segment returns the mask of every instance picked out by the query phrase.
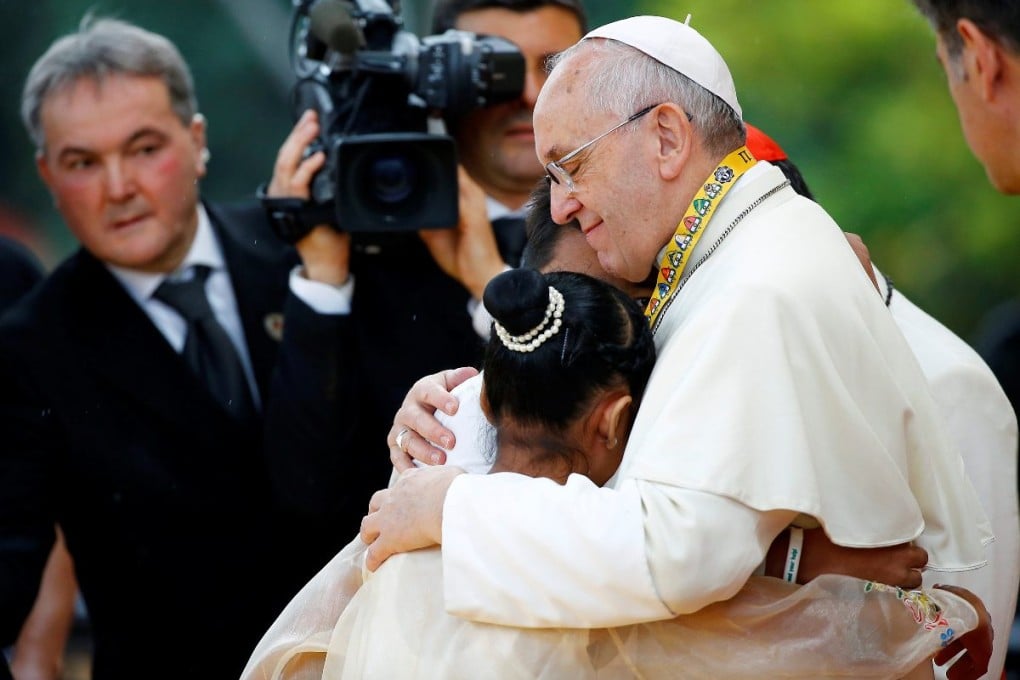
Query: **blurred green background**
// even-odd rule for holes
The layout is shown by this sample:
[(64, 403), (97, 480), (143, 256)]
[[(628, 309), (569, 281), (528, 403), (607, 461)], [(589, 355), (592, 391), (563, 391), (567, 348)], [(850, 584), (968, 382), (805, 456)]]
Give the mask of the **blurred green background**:
[[(659, 0), (587, 3), (593, 25), (644, 12), (681, 18), (692, 13), (692, 24), (719, 48), (732, 69), (746, 118), (774, 136), (802, 169), (816, 196), (846, 230), (862, 234), (876, 262), (908, 296), (966, 339), (972, 339), (981, 318), (993, 305), (1017, 296), (1019, 287), (1020, 226), (1015, 223), (1016, 200), (995, 194), (966, 146), (934, 52), (934, 37), (908, 0), (857, 0), (847, 3), (800, 0)], [(50, 266), (74, 247), (34, 171), (31, 148), (17, 116), (20, 88), (29, 66), (54, 37), (73, 30), (86, 11), (123, 17), (170, 37), (192, 66), (202, 110), (208, 119), (212, 159), (203, 194), (216, 199), (240, 198), (269, 176), (276, 150), (292, 123), (287, 99), (290, 79), (286, 42), (291, 3), (283, 0), (0, 0), (0, 25), (6, 26), (0, 83), (0, 230), (23, 238)], [(402, 13), (408, 28), (424, 35), (432, 0), (405, 0)]]

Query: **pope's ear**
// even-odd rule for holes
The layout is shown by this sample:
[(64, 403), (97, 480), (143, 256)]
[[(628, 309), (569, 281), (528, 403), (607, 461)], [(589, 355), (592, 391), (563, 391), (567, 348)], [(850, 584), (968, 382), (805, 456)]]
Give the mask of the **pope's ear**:
[(686, 113), (679, 105), (672, 103), (664, 103), (655, 108), (651, 113), (657, 134), (660, 175), (667, 180), (673, 179), (681, 174), (691, 153), (694, 129)]

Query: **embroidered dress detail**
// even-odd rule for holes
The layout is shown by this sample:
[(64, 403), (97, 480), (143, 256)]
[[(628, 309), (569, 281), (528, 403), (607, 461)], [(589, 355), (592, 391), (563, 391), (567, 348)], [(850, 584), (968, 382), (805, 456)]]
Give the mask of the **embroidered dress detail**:
[(955, 638), (955, 632), (946, 618), (940, 605), (927, 593), (921, 590), (906, 591), (900, 588), (871, 581), (867, 581), (864, 587), (865, 592), (893, 592), (911, 614), (915, 622), (920, 625), (926, 630), (945, 629), (940, 635), (941, 646), (945, 647)]
[(678, 283), (690, 255), (714, 214), (714, 208), (725, 196), (736, 180), (757, 162), (746, 146), (730, 153), (713, 172), (699, 190), (678, 226), (659, 267), (657, 282), (645, 312), (651, 326), (655, 328), (659, 314), (664, 310), (666, 301), (678, 290)]

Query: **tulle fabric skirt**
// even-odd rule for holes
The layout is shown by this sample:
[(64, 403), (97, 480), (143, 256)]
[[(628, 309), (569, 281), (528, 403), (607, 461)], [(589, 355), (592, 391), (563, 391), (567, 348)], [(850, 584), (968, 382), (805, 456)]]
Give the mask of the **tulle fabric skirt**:
[(374, 575), (363, 572), (364, 543), (355, 538), (299, 592), (262, 638), (242, 675), (243, 680), (310, 680), (477, 679), (698, 678), (872, 678), (931, 677), (930, 657), (951, 640), (976, 627), (977, 613), (963, 600), (945, 591), (904, 591), (848, 577), (825, 576), (799, 587), (771, 578), (754, 576), (734, 598), (675, 619), (606, 629), (523, 629), (467, 621), (446, 614), (443, 604), (441, 555), (438, 548), (393, 556)]

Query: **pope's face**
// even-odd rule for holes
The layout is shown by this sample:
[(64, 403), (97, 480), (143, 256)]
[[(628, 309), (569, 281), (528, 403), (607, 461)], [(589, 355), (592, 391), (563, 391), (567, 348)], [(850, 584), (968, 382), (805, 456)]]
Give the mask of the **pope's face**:
[(197, 226), (198, 181), (206, 172), (201, 150), (205, 147), (204, 125), (200, 117), (185, 126), (172, 109), (166, 85), (160, 78), (112, 75), (99, 82), (87, 76), (49, 95), (41, 106), (41, 122), (45, 143), (37, 158), (37, 167), (68, 227), (85, 248), (101, 260), (119, 266), (149, 272), (170, 272), (180, 263), (189, 248)]
[[(646, 115), (627, 124), (587, 148), (564, 165), (574, 181), (574, 191), (570, 193), (564, 182), (551, 185), (551, 216), (556, 223), (564, 225), (576, 219), (589, 245), (596, 253), (600, 266), (610, 275), (636, 283), (646, 280), (664, 241), (657, 227), (663, 218), (652, 199), (660, 188), (654, 164), (655, 140), (653, 115)], [(582, 98), (586, 88), (586, 56), (578, 55), (558, 67), (536, 105), (535, 114), (536, 151), (543, 164), (555, 161), (625, 120), (627, 116), (605, 111), (591, 111)]]
[(557, 228), (564, 230), (556, 244), (554, 255), (545, 269), (547, 271), (568, 271), (586, 274), (617, 287), (630, 297), (644, 305), (651, 294), (651, 287), (630, 282), (608, 274), (599, 262), (596, 252), (589, 246), (580, 230), (572, 226), (568, 225)]
[(502, 37), (516, 44), (525, 57), (526, 68), (524, 91), (518, 99), (473, 111), (462, 120), (457, 132), (458, 151), (462, 163), (474, 179), (491, 195), (512, 204), (509, 195), (517, 195), (522, 203), (544, 171), (534, 156), (533, 108), (539, 92), (546, 80), (545, 62), (550, 56), (569, 47), (581, 38), (581, 28), (574, 14), (560, 7), (546, 6), (531, 11), (520, 12), (499, 8), (486, 8), (466, 12), (457, 19), (456, 28), (477, 33)]

